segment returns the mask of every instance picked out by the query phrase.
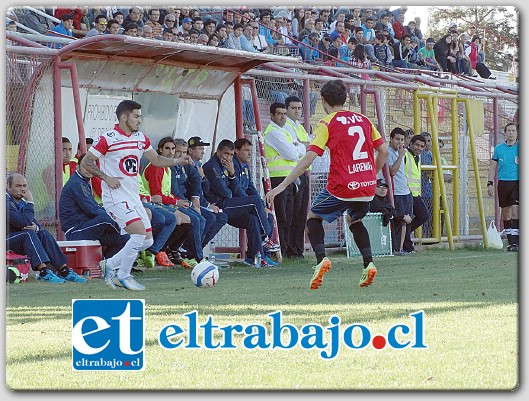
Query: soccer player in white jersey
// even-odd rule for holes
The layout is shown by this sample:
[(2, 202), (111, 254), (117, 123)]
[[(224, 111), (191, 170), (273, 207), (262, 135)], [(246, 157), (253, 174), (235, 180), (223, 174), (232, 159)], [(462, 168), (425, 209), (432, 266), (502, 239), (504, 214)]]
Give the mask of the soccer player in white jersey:
[[(130, 238), (121, 251), (109, 259), (101, 261), (99, 265), (105, 278), (106, 283), (113, 289), (118, 286), (131, 290), (144, 290), (144, 286), (138, 283), (131, 274), (133, 264), (139, 252), (148, 248), (153, 244), (152, 231), (149, 219), (141, 202), (139, 194), (138, 179), (140, 160), (143, 154), (153, 165), (160, 167), (167, 167), (192, 163), (190, 157), (186, 155), (178, 159), (160, 156), (152, 147), (150, 141), (139, 129), (141, 122), (141, 105), (131, 100), (124, 100), (117, 106), (116, 111), (118, 122), (113, 129), (97, 138), (82, 161), (82, 166), (93, 175), (102, 179), (102, 199), (105, 210), (118, 224), (122, 230), (130, 234)], [(99, 167), (95, 164), (99, 160)]]

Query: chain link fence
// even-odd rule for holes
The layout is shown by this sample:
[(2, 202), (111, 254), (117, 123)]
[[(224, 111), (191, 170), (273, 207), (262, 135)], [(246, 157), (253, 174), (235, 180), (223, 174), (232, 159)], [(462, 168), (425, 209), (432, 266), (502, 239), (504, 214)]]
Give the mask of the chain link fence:
[(28, 185), (34, 196), (36, 216), (44, 225), (52, 227), (56, 224), (55, 207), (55, 190), (56, 186), (55, 171), (55, 150), (52, 73), (53, 67), (51, 57), (7, 51), (6, 56), (6, 174), (17, 172), (26, 176)]

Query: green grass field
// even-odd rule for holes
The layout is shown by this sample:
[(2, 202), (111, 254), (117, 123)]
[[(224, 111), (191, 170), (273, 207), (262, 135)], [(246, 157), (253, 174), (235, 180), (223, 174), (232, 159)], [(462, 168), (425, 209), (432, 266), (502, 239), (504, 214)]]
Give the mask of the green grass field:
[[(6, 382), (10, 389), (70, 390), (417, 390), (513, 390), (519, 383), (519, 348), (518, 255), (499, 251), (466, 248), (453, 251), (434, 249), (403, 257), (375, 258), (379, 273), (372, 287), (358, 288), (361, 260), (332, 255), (333, 266), (317, 291), (308, 290), (314, 260), (311, 255), (303, 262), (291, 261), (274, 268), (259, 270), (238, 265), (228, 270), (221, 270), (219, 283), (212, 289), (198, 289), (191, 283), (189, 270), (152, 270), (136, 277), (146, 288), (145, 292), (111, 291), (99, 278), (85, 284), (53, 285), (34, 281), (7, 286), (6, 347)], [(310, 322), (328, 326), (331, 314), (340, 316), (343, 325), (362, 323), (375, 332), (384, 332), (397, 323), (412, 324), (409, 314), (421, 310), (425, 313), (424, 337), (429, 349), (377, 350), (370, 346), (360, 350), (343, 348), (334, 360), (321, 359), (318, 350), (244, 350), (164, 350), (158, 343), (158, 331), (169, 323), (185, 324), (184, 314), (197, 309), (201, 324), (210, 313), (220, 325), (230, 324), (269, 323), (267, 314), (279, 310), (283, 311), (283, 321), (299, 327)], [(145, 370), (140, 372), (80, 372), (72, 370), (71, 337), (71, 299), (146, 299)]]

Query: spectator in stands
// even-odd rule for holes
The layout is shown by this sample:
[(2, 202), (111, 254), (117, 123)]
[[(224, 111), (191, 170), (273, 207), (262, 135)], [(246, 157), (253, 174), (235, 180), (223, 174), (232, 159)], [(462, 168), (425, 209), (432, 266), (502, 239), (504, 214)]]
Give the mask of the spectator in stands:
[[(80, 25), (83, 15), (81, 8), (77, 7), (56, 7), (54, 14), (55, 18), (62, 20), (62, 15), (71, 15), (73, 19), (72, 29), (72, 33), (74, 37), (79, 38), (85, 36), (86, 32), (82, 30)], [(100, 11), (93, 15), (105, 14), (105, 13)], [(93, 18), (91, 21), (93, 22)]]
[(336, 28), (330, 35), (331, 39), (331, 43), (334, 43), (336, 37), (340, 37), (342, 43), (347, 43), (348, 37), (346, 37), (345, 32), (345, 25), (343, 21), (338, 21), (336, 24)]
[(452, 37), (450, 33), (446, 34), (434, 44), (433, 51), (434, 49), (435, 58), (444, 72), (449, 72), (456, 73), (455, 65), (456, 61), (455, 57), (451, 56), (450, 45), (452, 41)]
[[(362, 21), (361, 14), (361, 9), (357, 7), (356, 7), (352, 9), (352, 14), (348, 16), (346, 16), (346, 21), (349, 22), (352, 26), (357, 27), (362, 26), (364, 22)], [(374, 23), (374, 18), (373, 21)]]
[(388, 67), (392, 66), (393, 54), (389, 45), (388, 44), (389, 38), (385, 35), (381, 33), (376, 33), (376, 43), (374, 47), (374, 53), (378, 63), (384, 67)]
[[(331, 32), (338, 29), (336, 29), (339, 22), (341, 22), (345, 24), (345, 19), (347, 14), (346, 11), (342, 10), (338, 10), (335, 16), (335, 20), (330, 24), (329, 28)], [(346, 41), (347, 40), (344, 40), (344, 44)]]
[(94, 22), (94, 28), (87, 32), (85, 37), (88, 37), (100, 35), (104, 34), (107, 28), (108, 23), (107, 22), (107, 18), (105, 15), (99, 14), (101, 15), (96, 16)]
[(189, 16), (190, 11), (190, 7), (188, 6), (182, 6), (179, 18), (179, 25), (182, 25), (185, 18), (190, 18), (190, 14)]
[[(48, 19), (46, 17), (36, 13), (31, 10), (22, 8), (15, 8), (15, 13), (19, 23), (23, 24), (27, 27), (36, 31), (41, 34), (46, 34), (48, 29), (51, 30), (55, 27), (52, 22)], [(33, 8), (35, 8), (40, 11), (45, 12), (44, 6), (37, 6)]]
[(322, 30), (323, 34), (331, 32), (330, 27), (330, 11), (325, 9), (321, 9), (319, 15), (319, 19), (323, 22), (323, 26)]
[(214, 33), (209, 37), (207, 45), (210, 46), (215, 47), (219, 47), (220, 37), (217, 35), (219, 34)]
[[(172, 29), (166, 29), (163, 32), (161, 40), (169, 42), (174, 42), (175, 37), (174, 33)], [(144, 28), (145, 30), (145, 27)]]
[(190, 33), (190, 32), (193, 28), (193, 21), (192, 19), (187, 17), (182, 20), (182, 23), (180, 27), (178, 28), (179, 32), (186, 33)]
[[(304, 22), (304, 27), (298, 34), (298, 40), (301, 41), (307, 37), (313, 31), (315, 27), (315, 23), (314, 19), (310, 18), (306, 18)], [(319, 41), (319, 37), (318, 35), (318, 39)]]
[[(275, 102), (270, 107), (270, 122), (263, 134), (265, 151), (269, 169), (271, 186), (274, 188), (279, 185), (295, 166), (300, 158), (304, 156), (306, 150), (303, 144), (300, 143), (295, 134), (291, 133), (286, 127), (286, 105), (283, 103)], [(297, 183), (290, 184), (286, 190), (277, 196), (274, 200), (274, 207), (276, 214), (282, 255), (286, 255), (287, 251), (289, 234), (292, 225), (293, 217), (294, 196), (296, 188), (299, 184), (299, 179)], [(342, 40), (338, 36), (337, 39)]]
[(318, 44), (318, 48), (322, 57), (323, 62), (330, 60), (329, 54), (331, 43), (330, 39), (330, 35), (326, 34), (324, 34), (321, 40), (320, 40)]
[(417, 38), (419, 44), (419, 48), (425, 47), (425, 43), (423, 41), (422, 31), (421, 33), (416, 27), (416, 23), (414, 20), (410, 20), (405, 28), (406, 32), (404, 32), (408, 34), (412, 37), (412, 41), (414, 37)]
[[(352, 52), (353, 52), (358, 42), (357, 42), (356, 38), (352, 37), (350, 37), (347, 43), (344, 44), (340, 47), (339, 52), (339, 59), (344, 61), (348, 63), (350, 63), (351, 59)], [(339, 67), (350, 67), (349, 65), (340, 63), (335, 64)]]
[[(407, 157), (408, 152), (405, 146), (405, 131), (399, 127), (395, 127), (390, 134), (390, 142), (388, 147), (389, 153), (387, 161), (393, 185), (393, 195), (396, 212), (403, 216), (407, 215), (412, 217), (413, 213), (413, 197), (409, 188), (406, 170)], [(398, 243), (394, 243), (394, 250), (396, 254), (408, 254), (403, 251), (404, 236), (402, 236), (402, 230), (406, 231), (403, 227), (395, 226), (395, 239), (403, 239)]]
[(227, 48), (232, 49), (238, 50), (242, 50), (241, 40), (240, 38), (242, 34), (244, 29), (242, 25), (238, 23), (234, 25), (233, 33), (229, 33), (227, 40)]
[[(139, 7), (134, 6), (129, 9), (129, 13), (122, 23), (126, 30), (126, 28), (128, 24), (132, 23), (136, 24), (137, 28), (143, 28), (144, 24), (144, 23), (141, 17), (142, 17), (142, 13)], [(132, 36), (134, 35), (129, 35)]]
[(148, 13), (149, 18), (148, 21), (143, 25), (146, 26), (150, 26), (152, 29), (153, 38), (158, 39), (162, 37), (163, 29), (164, 29), (161, 23), (160, 22), (160, 9), (156, 8), (151, 8)]
[(404, 14), (399, 14), (396, 19), (393, 23), (392, 26), (395, 33), (394, 38), (400, 40), (405, 33), (406, 35), (406, 30), (404, 25), (404, 21), (405, 17)]
[(253, 42), (253, 29), (252, 24), (248, 23), (244, 26), (242, 35), (240, 37), (240, 42), (242, 50), (246, 51), (251, 52), (257, 53), (259, 51), (254, 47)]
[[(259, 193), (252, 181), (252, 176), (249, 164), (251, 160), (253, 145), (247, 138), (239, 138), (234, 142), (235, 150), (235, 156), (233, 159), (236, 176), (238, 180), (238, 185), (241, 190), (242, 194), (252, 197), (260, 197)], [(255, 236), (254, 240), (256, 248), (260, 249), (259, 251), (269, 267), (279, 264), (270, 258), (270, 250), (262, 246), (262, 244), (260, 236)], [(266, 234), (270, 239), (273, 236), (274, 220), (272, 212), (268, 209), (266, 207), (263, 200), (261, 198), (262, 206), (266, 213), (269, 230)], [(249, 249), (247, 254), (253, 254)]]
[(426, 45), (418, 50), (418, 54), (419, 58), (424, 66), (428, 69), (434, 71), (442, 71), (442, 69), (435, 57), (435, 53), (433, 49), (435, 42), (434, 38), (428, 38), (426, 41)]
[(292, 35), (299, 40), (302, 40), (302, 36), (301, 38), (300, 33), (302, 31), (302, 27), (305, 28), (305, 21), (307, 17), (305, 14), (305, 10), (303, 7), (299, 7), (294, 9), (294, 14), (292, 20)]
[(375, 21), (373, 17), (369, 17), (365, 19), (365, 24), (362, 24), (361, 26), (363, 30), (363, 42), (367, 56), (369, 57), (372, 62), (377, 60), (374, 53), (374, 47), (376, 43), (376, 33), (374, 29)]
[[(94, 176), (85, 170), (82, 166), (78, 166), (77, 170), (72, 175), (62, 189), (59, 205), (59, 216), (62, 230), (63, 230), (68, 241), (87, 240), (99, 240), (103, 248), (103, 255), (106, 259), (111, 257), (121, 250), (129, 238), (129, 234), (121, 235), (119, 227), (106, 212), (104, 208), (95, 202), (89, 180)], [(79, 156), (79, 164), (82, 160), (84, 155)]]
[(270, 49), (267, 43), (265, 36), (259, 33), (259, 26), (257, 22), (253, 21), (249, 24), (251, 24), (253, 32), (252, 33), (252, 39), (253, 45), (257, 51), (264, 53), (269, 53)]
[[(264, 247), (270, 250), (277, 249), (276, 246), (267, 234), (270, 230), (263, 203), (260, 197), (256, 195), (248, 196), (238, 184), (233, 159), (235, 146), (232, 141), (224, 139), (220, 142), (214, 156), (204, 164), (204, 173), (211, 185), (210, 192), (205, 194), (207, 200), (222, 209), (228, 216), (228, 224), (240, 228), (246, 229), (249, 249), (245, 263), (254, 266), (254, 257)], [(263, 258), (261, 262), (262, 267), (269, 266)]]
[(198, 16), (193, 18), (193, 29), (196, 30), (200, 34), (204, 28), (204, 23), (200, 17), (201, 16)]
[(397, 20), (399, 15), (405, 15), (405, 14), (407, 11), (408, 7), (406, 6), (400, 6), (400, 7), (392, 11), (391, 12), (393, 19), (393, 21)]
[[(303, 39), (300, 45), (300, 49), (299, 51), (302, 58), (304, 62), (309, 63), (314, 63), (321, 62), (322, 58), (320, 52), (317, 50), (319, 41), (319, 37), (317, 32), (311, 32), (307, 37)], [(311, 49), (310, 47), (315, 48)]]
[(123, 13), (119, 11), (113, 13), (113, 19), (114, 19), (118, 22), (120, 26), (120, 30), (122, 30), (123, 29), (124, 17)]
[(227, 48), (227, 41), (228, 37), (227, 26), (224, 24), (219, 24), (216, 29), (216, 32), (219, 37), (219, 43), (218, 47), (225, 48)]
[(177, 27), (176, 22), (177, 18), (174, 14), (168, 13), (167, 13), (164, 18), (162, 27), (164, 30), (167, 29), (171, 29), (171, 30), (176, 27)]
[(47, 230), (43, 229), (34, 216), (34, 202), (33, 195), (27, 184), (25, 177), (20, 174), (13, 174), (7, 177), (6, 204), (6, 249), (29, 257), (32, 269), (39, 272), (38, 279), (52, 283), (64, 283), (65, 281), (86, 282), (85, 278), (79, 276), (67, 266), (67, 258), (62, 252), (54, 237)]
[(294, 44), (290, 39), (292, 34), (289, 29), (288, 22), (289, 21), (288, 17), (285, 12), (281, 12), (274, 18), (276, 29), (279, 33), (276, 39), (282, 43), (282, 45), (289, 46)]
[(472, 38), (469, 45), (466, 50), (466, 55), (470, 61), (472, 69), (475, 70), (478, 62), (480, 47), (481, 41), (480, 36), (476, 35), (472, 37)]
[[(64, 14), (61, 18), (61, 22), (51, 31), (60, 35), (56, 35), (50, 34), (49, 36), (62, 37), (66, 36), (69, 37), (73, 37), (73, 31), (72, 33), (73, 23), (73, 16), (70, 14)], [(54, 48), (55, 49), (59, 49), (63, 47), (63, 44), (59, 43), (48, 43), (48, 47)]]
[(377, 31), (387, 32), (391, 37), (393, 40), (395, 37), (395, 33), (390, 22), (392, 15), (391, 13), (387, 13), (382, 15), (382, 16), (379, 20), (375, 25), (374, 29)]
[(142, 33), (140, 36), (147, 39), (155, 39), (159, 40), (163, 38), (159, 37), (154, 37), (152, 28), (151, 26), (146, 24), (143, 28)]
[(209, 36), (208, 37), (215, 33), (216, 24), (215, 20), (211, 19), (207, 19), (204, 23), (203, 33), (205, 33)]
[(198, 42), (199, 32), (193, 29), (193, 30), (190, 31), (189, 40), (189, 44), (197, 44)]
[(319, 18), (318, 18), (314, 20), (314, 27), (313, 31), (317, 33), (318, 33), (319, 38), (320, 40), (322, 39), (324, 34), (323, 29), (323, 21)]
[(411, 45), (411, 35), (405, 34), (401, 37), (401, 41), (396, 43), (392, 45), (394, 52), (394, 58), (392, 62), (393, 67), (404, 68), (410, 68), (409, 60)]
[(116, 19), (112, 19), (108, 21), (107, 28), (107, 33), (110, 34), (119, 34), (120, 29), (120, 25), (118, 21)]
[(139, 36), (137, 24), (133, 23), (130, 23), (125, 26), (124, 35), (135, 37), (137, 37)]
[(200, 45), (206, 46), (208, 44), (209, 38), (207, 34), (203, 33), (200, 33), (197, 39), (197, 44)]
[(375, 19), (376, 22), (376, 18), (373, 14), (373, 10), (368, 8), (369, 9), (365, 9), (361, 12), (361, 16), (362, 22), (364, 25), (367, 19), (367, 18), (371, 17)]

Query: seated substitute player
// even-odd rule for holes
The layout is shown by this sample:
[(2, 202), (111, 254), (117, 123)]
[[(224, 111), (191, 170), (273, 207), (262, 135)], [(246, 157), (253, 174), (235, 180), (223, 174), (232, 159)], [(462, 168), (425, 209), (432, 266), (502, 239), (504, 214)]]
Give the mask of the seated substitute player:
[(6, 249), (19, 254), (24, 254), (29, 257), (32, 269), (39, 272), (38, 280), (54, 283), (64, 283), (65, 281), (86, 282), (86, 278), (80, 276), (67, 266), (67, 258), (62, 252), (55, 239), (49, 231), (42, 229), (34, 215), (33, 193), (29, 190), (26, 178), (20, 174), (13, 174), (7, 177), (6, 206)]
[[(59, 203), (59, 216), (62, 230), (63, 230), (68, 241), (87, 240), (98, 240), (102, 246), (104, 258), (110, 258), (119, 252), (130, 238), (128, 234), (121, 235), (119, 227), (106, 212), (104, 208), (97, 203), (92, 195), (92, 189), (90, 185), (91, 174), (80, 165), (66, 183), (62, 189)], [(81, 155), (78, 159), (80, 164), (85, 155)]]
[[(323, 220), (333, 222), (347, 211), (350, 230), (363, 258), (364, 267), (359, 286), (363, 287), (371, 285), (377, 273), (377, 269), (373, 263), (368, 231), (361, 220), (369, 211), (369, 202), (373, 199), (377, 181), (376, 174), (380, 171), (388, 156), (388, 149), (380, 134), (368, 118), (361, 114), (345, 110), (343, 106), (347, 99), (347, 89), (342, 80), (334, 80), (326, 83), (321, 89), (323, 108), (328, 115), (321, 120), (315, 130), (315, 137), (304, 156), (286, 178), (276, 187), (266, 194), (268, 204), (272, 203), (275, 196), (286, 188), (310, 166), (317, 156), (321, 156), (325, 148), (329, 148), (331, 160), (327, 186), (314, 200), (309, 211), (307, 225), (309, 238), (318, 263), (310, 283), (310, 289), (316, 289), (321, 285), (324, 274), (331, 269), (331, 262), (326, 256), (324, 237)], [(375, 149), (377, 154), (375, 159)]]
[[(234, 142), (235, 150), (234, 165), (239, 187), (249, 196), (260, 196), (252, 181), (249, 167), (252, 151), (252, 144), (247, 138), (239, 138)], [(270, 239), (273, 235), (274, 219), (273, 214), (270, 210), (265, 208), (267, 216), (268, 224), (270, 228), (269, 232), (266, 233)], [(270, 257), (270, 250), (264, 248), (260, 251), (269, 266), (274, 266), (279, 263), (273, 261)], [(263, 207), (265, 207), (264, 202), (263, 203)]]
[[(138, 178), (141, 157), (145, 156), (150, 162), (159, 167), (168, 167), (178, 164), (188, 164), (190, 160), (189, 156), (181, 159), (168, 158), (158, 155), (152, 147), (148, 138), (139, 129), (141, 122), (141, 104), (131, 100), (123, 100), (116, 108), (117, 123), (112, 130), (98, 137), (83, 159), (81, 165), (90, 173), (102, 179), (103, 205), (107, 212), (130, 237), (123, 249), (111, 258), (101, 261), (100, 266), (107, 283), (112, 289), (118, 286), (131, 290), (141, 291), (146, 288), (137, 282), (131, 274), (133, 264), (139, 252), (148, 249), (153, 243), (151, 224), (140, 199), (139, 193)], [(95, 164), (100, 159), (100, 168)]]
[[(211, 191), (204, 195), (208, 201), (217, 205), (228, 215), (228, 224), (238, 228), (243, 228), (247, 231), (249, 251), (244, 263), (253, 266), (254, 256), (264, 248), (272, 248), (273, 243), (267, 234), (270, 229), (262, 201), (257, 195), (249, 196), (238, 186), (233, 159), (235, 146), (232, 141), (225, 139), (219, 143), (215, 155), (203, 165), (204, 173), (211, 184)], [(263, 258), (261, 262), (262, 267), (268, 267), (267, 261)]]

